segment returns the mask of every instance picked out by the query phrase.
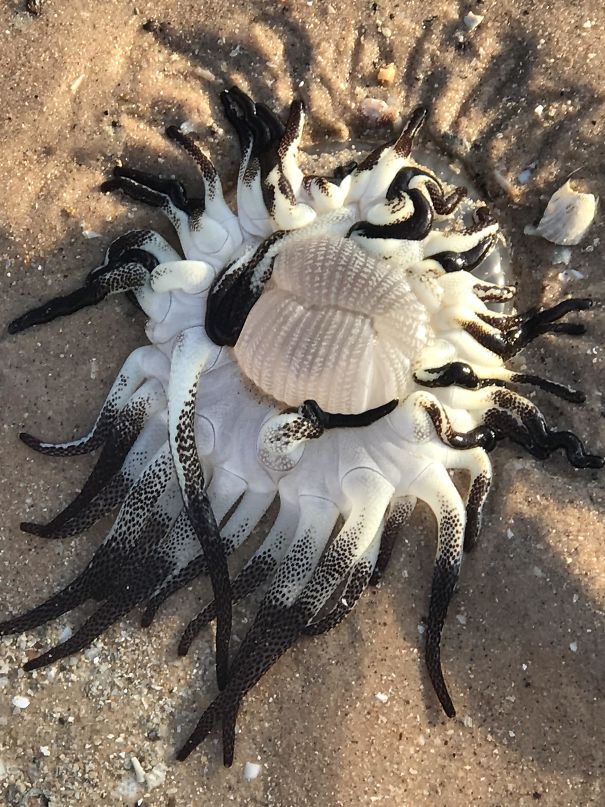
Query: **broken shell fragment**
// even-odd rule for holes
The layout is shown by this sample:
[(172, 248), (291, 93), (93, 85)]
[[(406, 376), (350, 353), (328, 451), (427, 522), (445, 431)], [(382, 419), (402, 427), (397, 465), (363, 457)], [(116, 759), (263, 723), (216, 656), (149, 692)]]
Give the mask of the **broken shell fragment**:
[(529, 225), (524, 228), (524, 234), (540, 236), (553, 243), (568, 246), (578, 244), (582, 239), (594, 220), (597, 204), (597, 198), (593, 194), (577, 192), (572, 189), (570, 179), (553, 194), (539, 223), (536, 227)]

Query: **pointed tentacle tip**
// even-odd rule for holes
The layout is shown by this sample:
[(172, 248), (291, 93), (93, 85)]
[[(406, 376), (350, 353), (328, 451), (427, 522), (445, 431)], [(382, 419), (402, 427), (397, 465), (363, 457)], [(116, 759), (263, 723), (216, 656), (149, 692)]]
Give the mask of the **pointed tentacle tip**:
[(26, 320), (27, 314), (25, 314), (16, 318), (9, 323), (7, 327), (7, 332), (12, 335), (19, 333), (25, 330), (29, 327)]
[(140, 626), (145, 629), (150, 627), (154, 620), (158, 609), (153, 608), (149, 608), (144, 611), (141, 617)]
[(53, 538), (48, 529), (48, 525), (40, 524), (32, 522), (20, 522), (19, 528), (22, 532), (44, 538)]
[(35, 450), (40, 450), (42, 445), (42, 441), (38, 438), (28, 433), (24, 432), (20, 432), (18, 436), (21, 441), (26, 445), (31, 448)]
[(26, 662), (22, 667), (25, 672), (31, 672), (47, 666), (52, 663), (54, 659), (51, 655), (52, 651), (48, 651), (39, 656)]

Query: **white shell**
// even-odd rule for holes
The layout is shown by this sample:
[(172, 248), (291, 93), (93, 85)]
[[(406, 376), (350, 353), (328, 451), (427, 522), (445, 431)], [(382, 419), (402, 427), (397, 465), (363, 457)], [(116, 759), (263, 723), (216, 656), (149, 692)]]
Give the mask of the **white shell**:
[(582, 193), (572, 190), (570, 179), (553, 194), (537, 227), (526, 226), (524, 232), (528, 235), (538, 235), (554, 243), (567, 246), (579, 244), (592, 223), (596, 213), (597, 199), (593, 194)]
[(349, 239), (325, 236), (291, 243), (276, 258), (272, 278), (250, 313), (235, 347), (235, 355), (241, 370), (264, 392), (289, 406), (296, 406), (311, 398), (329, 412), (358, 413), (381, 405), (395, 398), (403, 398), (409, 391), (411, 376), (411, 360), (427, 342), (430, 334), (427, 311), (414, 295), (402, 271), (388, 261), (375, 259)]

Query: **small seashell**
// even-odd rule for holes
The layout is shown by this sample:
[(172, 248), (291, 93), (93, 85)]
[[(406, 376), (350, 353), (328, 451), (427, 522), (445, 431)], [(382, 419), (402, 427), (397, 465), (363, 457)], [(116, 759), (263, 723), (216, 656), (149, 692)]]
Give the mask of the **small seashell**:
[(246, 781), (251, 781), (257, 778), (261, 770), (261, 766), (259, 764), (250, 762), (246, 762), (245, 764), (243, 776)]
[(462, 19), (466, 27), (470, 30), (472, 30), (479, 26), (484, 19), (484, 15), (480, 15), (475, 13), (471, 11)]
[(562, 245), (575, 245), (580, 242), (591, 225), (596, 214), (597, 198), (592, 194), (577, 192), (571, 188), (571, 181), (569, 180), (553, 194), (539, 223), (536, 227), (529, 225), (524, 228), (525, 235), (535, 235), (540, 236), (554, 243)]

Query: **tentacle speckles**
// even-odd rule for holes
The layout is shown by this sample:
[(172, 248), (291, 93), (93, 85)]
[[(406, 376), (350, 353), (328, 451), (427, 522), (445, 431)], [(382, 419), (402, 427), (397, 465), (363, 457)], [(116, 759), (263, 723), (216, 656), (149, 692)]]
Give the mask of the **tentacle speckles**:
[(347, 203), (358, 202), (368, 206), (385, 197), (388, 189), (400, 169), (411, 165), (410, 155), (414, 140), (425, 121), (427, 116), (427, 110), (423, 107), (418, 107), (413, 112), (403, 128), (401, 133), (397, 139), (376, 149), (357, 166), (351, 175), (351, 186), (347, 199)]
[[(114, 613), (111, 602), (121, 611), (113, 621), (129, 611), (134, 605), (150, 596), (166, 573), (166, 569), (155, 548), (181, 507), (168, 446), (164, 445), (149, 463), (126, 498), (114, 526), (84, 571), (63, 590), (29, 612), (0, 623), (0, 635), (22, 632), (38, 626), (75, 608), (89, 599), (109, 602), (101, 609), (104, 614)], [(62, 645), (44, 656), (44, 661), (31, 661), (28, 669), (34, 669), (82, 648), (96, 637), (87, 628), (75, 634), (67, 647)]]
[[(47, 538), (61, 538), (80, 533), (121, 502), (128, 489), (133, 470), (149, 453), (150, 443), (156, 451), (165, 440), (165, 432), (161, 441), (153, 440), (153, 433), (158, 430), (152, 429), (152, 433), (134, 453), (129, 462), (127, 458), (135, 442), (152, 416), (167, 406), (163, 389), (156, 379), (145, 383), (120, 412), (116, 418), (100, 456), (91, 474), (76, 499), (46, 525), (22, 523), (21, 530)], [(165, 419), (161, 418), (161, 426), (165, 431)]]
[(586, 332), (585, 326), (581, 323), (561, 323), (557, 321), (571, 311), (588, 310), (594, 303), (589, 299), (576, 299), (570, 298), (549, 309), (533, 310), (522, 316), (513, 318), (514, 326), (503, 329), (495, 328), (487, 323), (483, 326), (474, 320), (461, 324), (479, 343), (497, 355), (505, 359), (511, 358), (528, 344), (540, 335), (548, 333), (559, 333), (571, 335), (580, 335)]
[(382, 533), (379, 552), (373, 572), (369, 581), (371, 585), (377, 585), (383, 577), (391, 557), (395, 542), (402, 529), (408, 521), (416, 505), (416, 501), (415, 497), (409, 496), (405, 496), (395, 502), (388, 516)]
[[(81, 438), (63, 443), (48, 443), (23, 432), (19, 435), (22, 441), (31, 448), (41, 453), (56, 456), (69, 456), (90, 453), (103, 444), (113, 429), (120, 413), (146, 378), (150, 376), (167, 380), (169, 365), (165, 356), (153, 347), (145, 346), (134, 351), (128, 357), (115, 380), (92, 429), (88, 434)], [(147, 400), (150, 407), (155, 410), (153, 403), (161, 393), (156, 382), (146, 388), (141, 398), (142, 402)]]
[(8, 327), (9, 333), (14, 334), (34, 326), (49, 322), (59, 317), (70, 315), (81, 309), (98, 303), (110, 294), (138, 290), (148, 282), (148, 268), (139, 262), (128, 262), (116, 266), (70, 294), (59, 296), (44, 304), (27, 312), (10, 323)]
[[(269, 579), (282, 559), (295, 533), (299, 517), (298, 507), (282, 497), (278, 516), (259, 549), (255, 552), (232, 582), (232, 595), (234, 604), (245, 598)], [(180, 641), (178, 651), (180, 655), (186, 655), (192, 643), (202, 628), (216, 618), (216, 603), (212, 601), (189, 623)]]
[(221, 689), (227, 680), (232, 611), (231, 589), (226, 558), (219, 531), (205, 488), (203, 472), (195, 442), (195, 401), (198, 383), (204, 369), (217, 350), (207, 337), (202, 329), (191, 329), (180, 335), (173, 350), (169, 389), (169, 429), (171, 450), (185, 507), (205, 555), (217, 606), (216, 658), (217, 682)]
[[(217, 722), (225, 717), (230, 726), (233, 722), (233, 711), (237, 712), (244, 696), (298, 638), (307, 620), (296, 606), (296, 599), (310, 578), (328, 541), (338, 516), (338, 510), (331, 502), (311, 496), (303, 496), (300, 503), (300, 518), (294, 538), (277, 570), (270, 587), (261, 605), (253, 626), (244, 639), (233, 661), (226, 687), (204, 713), (194, 731), (177, 756), (181, 760), (186, 758), (209, 733)], [(230, 765), (233, 758), (234, 735), (230, 734), (224, 741), (223, 755), (225, 764)]]
[(460, 469), (466, 471), (470, 476), (468, 493), (465, 500), (466, 508), (466, 521), (464, 539), (464, 551), (469, 553), (475, 546), (480, 534), (482, 521), (483, 509), (490, 489), (492, 478), (492, 467), (489, 459), (484, 449), (478, 447), (462, 451), (450, 452), (447, 463), (448, 470)]
[(463, 550), (466, 518), (464, 505), (446, 470), (440, 465), (432, 465), (411, 484), (410, 492), (428, 504), (437, 519), (438, 529), (438, 544), (432, 584), (426, 633), (425, 659), (430, 678), (436, 693), (445, 712), (449, 717), (455, 716), (455, 710), (444, 679), (440, 659), (440, 645), (441, 635), (448, 608), (459, 574)]
[(312, 222), (316, 215), (314, 210), (306, 204), (298, 202), (296, 197), (302, 182), (302, 175), (296, 161), (296, 157), (304, 120), (304, 107), (301, 101), (293, 101), (285, 129), (278, 118), (262, 104), (255, 104), (250, 97), (234, 86), (220, 94), (226, 116), (238, 133), (242, 155), (237, 195), (238, 213), (245, 229), (252, 235), (264, 238), (277, 229), (289, 229), (302, 227)]

